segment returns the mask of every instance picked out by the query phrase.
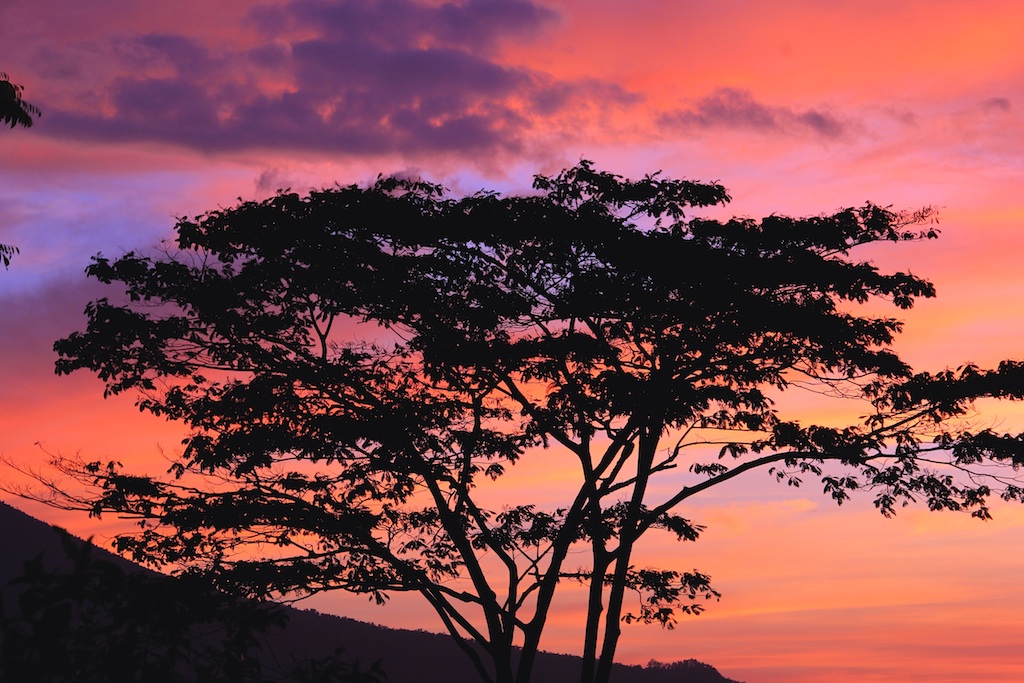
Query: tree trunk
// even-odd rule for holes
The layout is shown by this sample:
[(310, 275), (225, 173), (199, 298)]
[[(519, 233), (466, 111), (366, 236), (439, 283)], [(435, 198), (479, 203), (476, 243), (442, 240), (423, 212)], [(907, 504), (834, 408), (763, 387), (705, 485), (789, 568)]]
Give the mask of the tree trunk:
[(660, 430), (651, 426), (653, 420), (641, 431), (638, 445), (636, 481), (627, 511), (620, 530), (618, 548), (613, 552), (616, 556), (605, 621), (605, 628), (600, 657), (593, 683), (609, 683), (616, 648), (621, 632), (621, 618), (627, 574), (630, 566), (632, 550), (638, 536), (637, 532), (647, 483), (657, 447)]
[(594, 540), (593, 565), (593, 572), (590, 583), (584, 644), (581, 667), (580, 683), (592, 683), (596, 673), (597, 647), (601, 617), (603, 610), (604, 585), (603, 578), (608, 565), (607, 555), (604, 551), (604, 545), (602, 541)]

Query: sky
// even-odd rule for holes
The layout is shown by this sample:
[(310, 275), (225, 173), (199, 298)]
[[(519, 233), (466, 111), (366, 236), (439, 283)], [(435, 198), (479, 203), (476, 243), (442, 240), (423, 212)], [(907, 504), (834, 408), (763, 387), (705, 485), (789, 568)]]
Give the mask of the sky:
[[(100, 381), (84, 374), (54, 377), (52, 342), (84, 325), (83, 307), (104, 292), (82, 275), (91, 255), (150, 247), (171, 235), (175, 218), (265, 197), (277, 190), (368, 182), (380, 173), (421, 175), (463, 194), (487, 187), (507, 193), (528, 191), (533, 173), (552, 174), (583, 159), (630, 178), (661, 169), (668, 176), (720, 181), (731, 191), (733, 215), (818, 214), (870, 201), (900, 209), (938, 208), (942, 233), (938, 241), (891, 246), (870, 255), (879, 266), (927, 276), (939, 294), (908, 312), (897, 350), (920, 371), (1024, 357), (1024, 282), (1018, 262), (1024, 246), (1024, 4), (1007, 0), (690, 1), (670, 0), (385, 0), (156, 1), (4, 0), (0, 5), (0, 67), (44, 113), (32, 129), (0, 129), (0, 243), (20, 247), (0, 281), (0, 456), (31, 466), (44, 464), (48, 453), (116, 459), (153, 470), (180, 444), (181, 427), (139, 414), (129, 396), (103, 400)], [(683, 547), (653, 539), (645, 557), (709, 573), (724, 597), (670, 632), (654, 627), (626, 627), (619, 658), (629, 663), (697, 658), (746, 683), (834, 681), (1024, 681), (1024, 510), (997, 504), (991, 523), (913, 509), (885, 521), (862, 499), (837, 508), (814, 488), (777, 487), (763, 475), (715, 491), (683, 512), (708, 527), (700, 542)], [(389, 625), (436, 628), (421, 604), (399, 600), (379, 609), (360, 599), (320, 598), (314, 606)], [(580, 605), (571, 597), (559, 604), (545, 648), (568, 653), (578, 649)], [(4, 494), (3, 500), (85, 535), (109, 533), (114, 525), (27, 504)], [(516, 475), (540, 497), (558, 494), (557, 476), (525, 467)], [(991, 404), (980, 418), (1005, 427), (1024, 423), (1021, 407)]]

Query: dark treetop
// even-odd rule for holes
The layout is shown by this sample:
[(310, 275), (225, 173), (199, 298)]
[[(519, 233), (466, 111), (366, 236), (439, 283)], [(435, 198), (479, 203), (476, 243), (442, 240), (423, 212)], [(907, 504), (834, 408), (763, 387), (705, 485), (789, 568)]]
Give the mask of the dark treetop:
[(33, 126), (33, 116), (37, 117), (42, 114), (38, 108), (22, 99), (23, 86), (11, 83), (6, 73), (0, 72), (0, 122), (13, 128), (18, 125), (26, 128)]
[[(23, 86), (12, 84), (5, 73), (0, 72), (0, 123), (9, 124), (12, 129), (17, 125), (29, 128), (33, 123), (32, 115), (38, 117), (40, 113), (39, 109), (33, 105), (22, 100), (21, 95), (23, 90)], [(9, 265), (11, 256), (19, 251), (16, 246), (0, 244), (0, 262), (6, 269)]]

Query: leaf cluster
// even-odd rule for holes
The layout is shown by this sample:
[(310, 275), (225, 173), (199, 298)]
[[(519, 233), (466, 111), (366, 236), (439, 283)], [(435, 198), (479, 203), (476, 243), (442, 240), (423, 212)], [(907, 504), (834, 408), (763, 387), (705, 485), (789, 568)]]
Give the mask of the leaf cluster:
[(22, 99), (23, 86), (10, 82), (6, 73), (0, 73), (0, 123), (7, 124), (12, 128), (18, 125), (26, 128), (33, 126), (33, 118), (41, 115), (40, 109)]

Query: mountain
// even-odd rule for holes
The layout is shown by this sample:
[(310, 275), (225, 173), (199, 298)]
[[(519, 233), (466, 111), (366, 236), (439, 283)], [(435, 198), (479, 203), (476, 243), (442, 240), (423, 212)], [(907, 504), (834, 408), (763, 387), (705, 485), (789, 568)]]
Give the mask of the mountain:
[[(272, 628), (265, 633), (265, 656), (278, 661), (328, 656), (339, 646), (343, 647), (345, 657), (359, 662), (365, 668), (379, 660), (389, 683), (475, 683), (478, 678), (465, 656), (448, 636), (415, 630), (393, 629), (313, 611), (283, 607), (289, 619), (283, 628)], [(8, 584), (23, 573), (26, 561), (41, 555), (47, 570), (69, 571), (70, 566), (61, 531), (0, 501), (0, 587), (4, 587), (3, 605), (14, 605), (17, 587)], [(710, 666), (694, 660), (668, 664), (653, 663), (647, 667), (616, 665), (612, 679), (616, 683), (735, 683)], [(537, 659), (535, 683), (564, 683), (577, 679), (580, 665), (577, 656), (543, 653)], [(92, 551), (92, 556), (112, 563), (124, 572), (156, 574), (98, 548)]]

